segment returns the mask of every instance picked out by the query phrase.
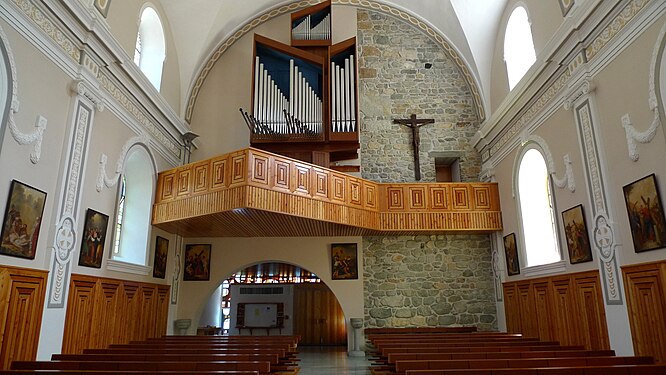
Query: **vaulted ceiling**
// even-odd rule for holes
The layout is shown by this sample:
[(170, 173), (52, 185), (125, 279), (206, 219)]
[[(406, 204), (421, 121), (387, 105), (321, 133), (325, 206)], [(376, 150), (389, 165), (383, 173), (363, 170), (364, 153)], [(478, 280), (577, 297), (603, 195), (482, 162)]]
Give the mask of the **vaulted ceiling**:
[[(187, 97), (187, 91), (211, 52), (220, 44), (248, 22), (269, 11), (294, 2), (293, 0), (253, 0), (249, 1), (231, 0), (159, 0), (168, 18), (167, 25), (171, 30), (178, 51), (183, 97)], [(377, 3), (390, 6), (412, 15), (444, 36), (463, 58), (474, 76), (482, 93), (483, 99), (487, 105), (490, 79), (491, 61), (502, 12), (508, 0), (363, 0), (363, 4)], [(349, 0), (333, 0), (333, 4), (357, 3)]]

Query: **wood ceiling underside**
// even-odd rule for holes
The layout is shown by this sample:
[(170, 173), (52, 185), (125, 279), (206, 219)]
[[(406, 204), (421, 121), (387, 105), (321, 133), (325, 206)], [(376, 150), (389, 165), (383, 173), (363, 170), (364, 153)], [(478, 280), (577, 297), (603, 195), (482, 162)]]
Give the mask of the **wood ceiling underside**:
[(347, 236), (433, 235), (449, 233), (470, 233), (470, 230), (430, 230), (408, 231), (381, 231), (322, 221), (265, 211), (250, 209), (234, 209), (236, 210), (185, 219), (167, 223), (156, 224), (157, 227), (171, 233), (176, 233), (184, 237), (315, 237), (320, 236), (324, 237)]

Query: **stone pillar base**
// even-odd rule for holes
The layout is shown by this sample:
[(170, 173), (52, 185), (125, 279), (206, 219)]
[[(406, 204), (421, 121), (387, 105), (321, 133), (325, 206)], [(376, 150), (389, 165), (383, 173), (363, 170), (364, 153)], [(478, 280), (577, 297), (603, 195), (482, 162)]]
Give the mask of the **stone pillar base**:
[(349, 357), (365, 357), (365, 353), (364, 351), (356, 350), (352, 350), (354, 351), (349, 351), (348, 354)]

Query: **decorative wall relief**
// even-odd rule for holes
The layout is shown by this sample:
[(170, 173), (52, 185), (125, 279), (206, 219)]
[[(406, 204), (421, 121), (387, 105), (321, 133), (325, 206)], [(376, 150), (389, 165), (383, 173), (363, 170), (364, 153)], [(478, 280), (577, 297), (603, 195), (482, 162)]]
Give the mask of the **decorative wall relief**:
[(90, 135), (94, 117), (95, 108), (101, 108), (101, 101), (84, 81), (74, 81), (71, 87), (75, 102), (73, 116), (70, 127), (70, 143), (67, 148), (69, 151), (63, 169), (65, 173), (62, 181), (63, 187), (61, 195), (57, 205), (57, 222), (52, 249), (54, 253), (52, 257), (49, 276), (50, 278), (47, 304), (47, 308), (63, 308), (66, 302), (65, 297), (69, 283), (70, 265), (73, 250), (78, 238), (76, 230), (80, 213), (80, 199), (89, 145)]
[[(0, 27), (0, 57), (4, 59), (4, 63), (9, 63), (9, 68), (6, 72), (11, 76), (6, 77), (8, 83), (11, 83), (11, 103), (8, 115), (8, 125), (11, 134), (15, 141), (20, 145), (29, 145), (34, 144), (30, 157), (31, 162), (35, 164), (39, 162), (41, 155), (41, 145), (44, 133), (47, 123), (47, 119), (38, 114), (35, 124), (35, 130), (28, 134), (21, 132), (16, 124), (14, 116), (19, 110), (19, 103), (17, 91), (17, 75), (15, 63), (9, 44), (8, 40), (4, 31)], [(3, 139), (0, 136), (0, 141)]]
[(123, 170), (124, 162), (128, 152), (129, 152), (130, 148), (136, 144), (143, 144), (148, 148), (149, 139), (147, 135), (143, 134), (128, 140), (123, 147), (116, 163), (116, 168), (113, 177), (108, 177), (106, 171), (107, 155), (101, 153), (100, 157), (98, 173), (96, 185), (96, 191), (101, 192), (104, 187), (110, 188), (116, 185)]
[(582, 152), (582, 158), (586, 177), (592, 212), (594, 216), (593, 243), (600, 256), (601, 262), (601, 278), (603, 283), (606, 305), (623, 305), (623, 300), (619, 283), (620, 279), (619, 267), (615, 254), (618, 245), (615, 236), (616, 231), (612, 227), (613, 220), (610, 216), (604, 177), (605, 171), (599, 158), (598, 141), (596, 137), (596, 128), (592, 98), (595, 86), (588, 80), (586, 80), (569, 92), (569, 97), (564, 104), (565, 109), (573, 108)]
[[(629, 157), (634, 161), (639, 161), (639, 154), (636, 142), (643, 144), (650, 143), (656, 134), (657, 129), (661, 124), (659, 102), (657, 95), (657, 88), (661, 86), (659, 81), (665, 79), (660, 73), (661, 67), (664, 63), (663, 61), (666, 56), (664, 49), (666, 46), (666, 22), (661, 30), (653, 51), (650, 68), (649, 87), (649, 97), (648, 102), (650, 110), (653, 112), (653, 119), (649, 127), (644, 131), (640, 131), (635, 128), (632, 123), (628, 113), (622, 117), (621, 121), (626, 134)], [(662, 97), (666, 93), (658, 92)]]

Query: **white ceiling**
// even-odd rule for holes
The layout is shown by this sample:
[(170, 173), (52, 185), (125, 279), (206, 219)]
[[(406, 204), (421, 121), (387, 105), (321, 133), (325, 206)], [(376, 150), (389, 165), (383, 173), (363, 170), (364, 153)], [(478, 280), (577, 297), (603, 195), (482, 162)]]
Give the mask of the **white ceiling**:
[[(175, 43), (179, 60), (182, 89), (181, 97), (186, 98), (191, 83), (211, 52), (234, 32), (248, 21), (271, 9), (293, 2), (289, 0), (159, 0), (168, 18), (166, 24), (170, 27)], [(374, 0), (402, 10), (415, 16), (445, 36), (463, 58), (475, 76), (486, 104), (488, 103), (491, 61), (501, 16), (508, 0)]]

